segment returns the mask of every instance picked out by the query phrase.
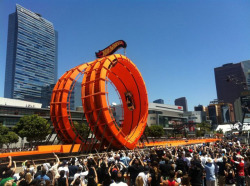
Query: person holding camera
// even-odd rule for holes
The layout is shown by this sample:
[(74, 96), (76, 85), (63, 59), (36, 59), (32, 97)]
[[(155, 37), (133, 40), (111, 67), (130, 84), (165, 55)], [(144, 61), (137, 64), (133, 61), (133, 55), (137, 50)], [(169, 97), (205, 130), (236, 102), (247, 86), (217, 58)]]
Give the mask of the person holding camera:
[(140, 158), (137, 157), (139, 156), (134, 156), (130, 163), (129, 162), (128, 172), (130, 176), (130, 184), (131, 186), (135, 185), (135, 182), (136, 178), (141, 171), (142, 173), (144, 165)]

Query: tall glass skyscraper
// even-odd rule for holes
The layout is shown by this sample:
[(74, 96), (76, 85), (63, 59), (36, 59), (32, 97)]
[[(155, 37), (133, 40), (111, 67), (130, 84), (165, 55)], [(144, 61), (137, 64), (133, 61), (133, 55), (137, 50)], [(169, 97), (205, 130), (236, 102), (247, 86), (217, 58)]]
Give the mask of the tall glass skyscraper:
[(56, 83), (57, 79), (57, 32), (55, 31), (52, 23), (45, 19), (39, 14), (31, 11), (19, 5), (16, 5), (16, 12), (9, 15), (8, 33), (7, 50), (6, 64), (4, 97), (36, 102), (41, 102), (41, 91), (44, 86), (48, 86)]

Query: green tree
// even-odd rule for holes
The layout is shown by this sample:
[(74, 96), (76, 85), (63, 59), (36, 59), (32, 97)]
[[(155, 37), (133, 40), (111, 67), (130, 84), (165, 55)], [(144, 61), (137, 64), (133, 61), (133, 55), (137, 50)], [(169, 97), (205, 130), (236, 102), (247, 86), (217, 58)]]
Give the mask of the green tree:
[(8, 135), (9, 130), (5, 125), (4, 127), (2, 123), (0, 123), (0, 143), (1, 147), (2, 145), (7, 143), (8, 141), (8, 140), (5, 136), (7, 133)]
[(203, 136), (204, 136), (206, 132), (210, 132), (211, 130), (211, 125), (209, 123), (203, 122), (202, 123), (196, 124), (196, 128), (200, 128), (200, 132), (198, 132), (199, 134), (200, 135), (196, 137)]
[(5, 135), (5, 137), (7, 140), (7, 142), (5, 143), (8, 148), (10, 144), (13, 143), (17, 143), (19, 141), (19, 137), (18, 136), (15, 132), (11, 131), (7, 131), (9, 132)]
[(31, 146), (33, 142), (34, 143), (40, 142), (46, 139), (46, 136), (51, 132), (50, 128), (50, 124), (47, 121), (47, 120), (37, 115), (32, 115), (28, 116), (23, 116), (16, 125), (13, 129), (18, 135), (22, 138), (26, 137), (27, 141), (31, 143)]
[(156, 138), (159, 138), (163, 136), (164, 135), (164, 131), (162, 126), (158, 125), (153, 125), (147, 128), (149, 128), (149, 136)]
[(1, 145), (6, 144), (8, 148), (10, 144), (13, 143), (17, 143), (19, 139), (17, 134), (15, 132), (11, 131), (9, 131), (9, 129), (5, 126), (2, 125), (4, 124), (0, 124), (0, 145), (3, 146)]
[(73, 122), (73, 123), (76, 130), (79, 135), (84, 139), (86, 139), (88, 136), (89, 126), (85, 123), (79, 123), (76, 121)]
[(223, 134), (223, 129), (219, 128), (220, 129), (215, 132), (218, 134)]
[(150, 128), (147, 126), (149, 125), (147, 125), (144, 131), (145, 134), (148, 138), (150, 135)]
[(204, 137), (204, 135), (201, 130), (196, 130), (195, 134), (196, 132), (196, 137), (201, 137), (203, 135)]

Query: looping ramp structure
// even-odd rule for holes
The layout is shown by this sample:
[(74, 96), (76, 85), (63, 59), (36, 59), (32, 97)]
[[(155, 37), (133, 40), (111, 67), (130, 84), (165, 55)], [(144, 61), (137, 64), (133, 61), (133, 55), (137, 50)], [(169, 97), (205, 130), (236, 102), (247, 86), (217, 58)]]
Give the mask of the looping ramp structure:
[[(127, 57), (118, 54), (107, 56), (88, 63), (82, 64), (66, 72), (58, 81), (54, 88), (51, 99), (51, 118), (56, 132), (61, 140), (65, 143), (69, 144), (74, 142), (79, 143), (83, 143), (83, 139), (76, 130), (72, 121), (69, 105), (70, 105), (70, 96), (76, 82), (82, 76), (81, 92), (83, 109), (88, 123), (96, 138), (100, 141), (100, 145), (110, 145), (114, 148), (121, 148), (134, 149), (146, 126), (148, 111), (148, 98), (145, 84), (140, 73), (134, 64)], [(124, 120), (121, 126), (115, 120), (108, 99), (107, 82), (110, 82), (115, 86), (119, 94), (122, 104), (124, 115)]]

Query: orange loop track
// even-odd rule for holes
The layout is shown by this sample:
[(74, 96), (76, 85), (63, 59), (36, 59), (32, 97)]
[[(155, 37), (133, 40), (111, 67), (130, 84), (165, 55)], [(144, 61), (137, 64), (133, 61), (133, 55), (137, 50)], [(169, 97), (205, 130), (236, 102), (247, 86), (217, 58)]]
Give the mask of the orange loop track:
[[(82, 102), (85, 115), (90, 127), (96, 138), (101, 142), (102, 146), (111, 144), (112, 148), (120, 149), (121, 148), (134, 149), (144, 130), (146, 125), (148, 113), (148, 99), (146, 87), (142, 77), (139, 71), (133, 63), (126, 57), (119, 54), (115, 54), (84, 64), (78, 66), (66, 72), (59, 80), (55, 86), (52, 94), (51, 103), (51, 117), (55, 130), (58, 134), (59, 138), (65, 143), (69, 144), (74, 142), (79, 143), (83, 142), (83, 140), (78, 134), (74, 127), (69, 109), (69, 96), (73, 89), (79, 75), (83, 74), (82, 85)], [(114, 119), (111, 108), (107, 100), (108, 94), (106, 81), (111, 81), (116, 88), (120, 96), (123, 105), (124, 119), (123, 124), (120, 128)], [(134, 108), (130, 109), (127, 104), (126, 95), (129, 92), (133, 100)]]

